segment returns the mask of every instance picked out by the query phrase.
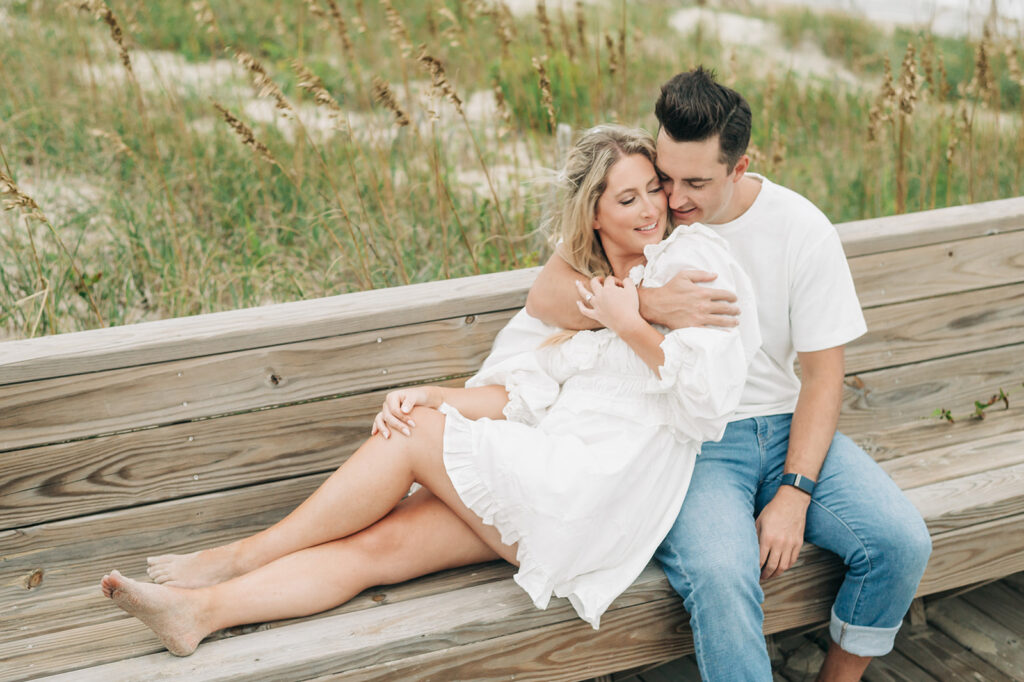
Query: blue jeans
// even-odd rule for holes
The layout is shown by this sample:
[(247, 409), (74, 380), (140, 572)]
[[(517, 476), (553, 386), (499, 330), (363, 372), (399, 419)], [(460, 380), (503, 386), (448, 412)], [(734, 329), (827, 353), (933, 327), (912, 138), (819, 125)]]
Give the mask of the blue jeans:
[[(690, 614), (698, 664), (704, 680), (771, 681), (772, 674), (762, 629), (763, 621), (758, 542), (754, 520), (778, 490), (786, 456), (792, 414), (747, 419), (730, 423), (721, 442), (704, 444), (678, 519), (655, 555)], [(864, 451), (842, 434), (836, 434), (826, 458), (807, 513), (805, 539), (840, 556), (848, 568), (831, 612), (831, 636), (845, 651), (865, 657), (888, 653), (922, 576), (931, 548), (930, 536), (919, 513), (893, 481)]]

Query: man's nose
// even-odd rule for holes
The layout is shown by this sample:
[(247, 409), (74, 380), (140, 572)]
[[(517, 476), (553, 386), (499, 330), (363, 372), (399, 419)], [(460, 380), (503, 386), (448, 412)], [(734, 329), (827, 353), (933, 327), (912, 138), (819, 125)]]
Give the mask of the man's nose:
[(679, 209), (687, 203), (688, 198), (682, 187), (677, 185), (672, 185), (667, 192), (670, 208), (674, 210)]

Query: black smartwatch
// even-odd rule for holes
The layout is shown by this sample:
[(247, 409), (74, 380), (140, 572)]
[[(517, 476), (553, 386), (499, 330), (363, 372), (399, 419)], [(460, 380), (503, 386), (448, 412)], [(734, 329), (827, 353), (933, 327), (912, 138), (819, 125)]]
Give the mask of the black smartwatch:
[(799, 489), (807, 493), (808, 495), (812, 495), (817, 481), (800, 474), (790, 473), (782, 474), (781, 481), (781, 485), (790, 485)]

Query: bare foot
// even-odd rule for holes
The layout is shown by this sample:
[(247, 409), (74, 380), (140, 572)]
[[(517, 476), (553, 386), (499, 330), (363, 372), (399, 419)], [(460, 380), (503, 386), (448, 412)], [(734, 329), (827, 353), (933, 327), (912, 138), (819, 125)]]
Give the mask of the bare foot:
[(199, 618), (199, 607), (196, 603), (194, 593), (178, 588), (139, 582), (125, 577), (116, 570), (102, 578), (101, 587), (104, 595), (114, 601), (121, 609), (140, 620), (156, 634), (171, 653), (178, 656), (187, 656), (194, 652), (199, 643), (209, 632), (203, 630)]
[(170, 554), (147, 558), (147, 573), (154, 582), (171, 586), (190, 588), (206, 587), (224, 582), (245, 572), (238, 565), (235, 559), (235, 552), (230, 544), (183, 555)]

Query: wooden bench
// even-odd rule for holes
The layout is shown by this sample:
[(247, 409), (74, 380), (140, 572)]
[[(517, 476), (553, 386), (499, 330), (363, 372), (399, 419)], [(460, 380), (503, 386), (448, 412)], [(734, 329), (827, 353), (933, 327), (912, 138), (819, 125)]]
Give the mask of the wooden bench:
[[(370, 590), (342, 607), (313, 618), (232, 629), (183, 660), (168, 655), (149, 631), (100, 596), (97, 581), (111, 567), (142, 578), (147, 554), (212, 546), (250, 533), (276, 521), (314, 489), (365, 437), (386, 389), (419, 381), (458, 384), (480, 365), (496, 332), (523, 302), (537, 270), (524, 270), (295, 303), (0, 344), (0, 680), (14, 680), (60, 674), (74, 680), (209, 679), (499, 679), (578, 680), (676, 657), (693, 650), (686, 613), (657, 567), (651, 565), (604, 617), (599, 632), (577, 619), (564, 599), (539, 612), (511, 580), (511, 567), (497, 563), (450, 571), (401, 585)], [(919, 593), (925, 595), (1024, 571), (1024, 198), (839, 225), (871, 331), (847, 349), (847, 394), (840, 426), (881, 462), (926, 517), (935, 549)], [(796, 567), (766, 585), (766, 633), (824, 622), (842, 570), (835, 556), (808, 546)], [(964, 415), (1001, 388), (1010, 393), (1010, 410), (994, 404), (981, 422), (964, 418), (950, 424), (928, 416), (939, 407)]]

